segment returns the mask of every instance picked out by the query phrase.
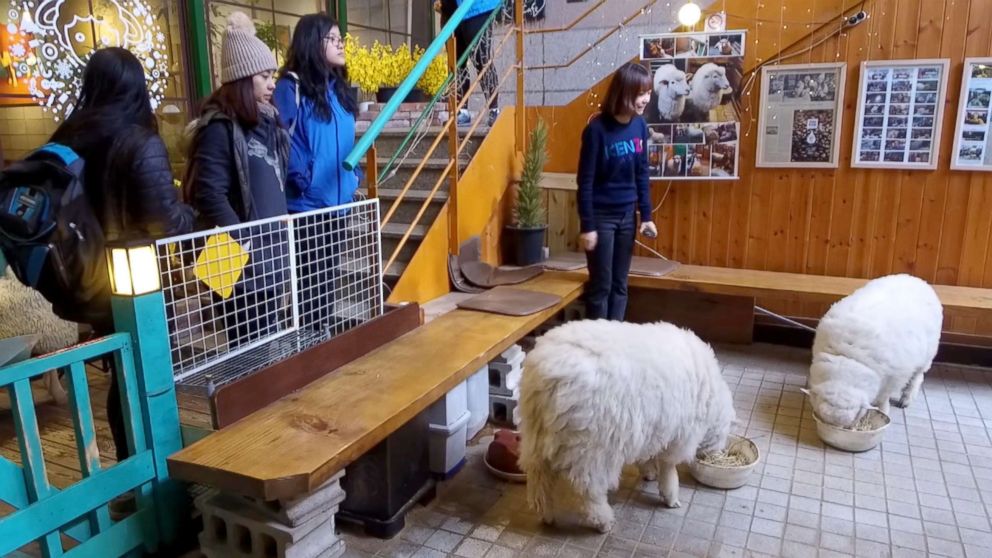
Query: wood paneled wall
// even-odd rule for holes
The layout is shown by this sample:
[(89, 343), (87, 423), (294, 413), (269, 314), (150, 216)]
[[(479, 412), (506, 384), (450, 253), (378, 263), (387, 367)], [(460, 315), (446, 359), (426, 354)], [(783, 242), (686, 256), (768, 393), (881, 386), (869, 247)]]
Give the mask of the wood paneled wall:
[[(730, 28), (749, 29), (746, 69), (776, 56), (784, 45), (788, 52), (809, 50), (782, 63), (846, 61), (848, 75), (841, 143), (841, 164), (837, 170), (761, 169), (754, 168), (760, 79), (742, 100), (741, 180), (732, 182), (657, 182), (653, 185), (660, 235), (652, 247), (685, 263), (854, 277), (874, 277), (892, 273), (911, 273), (938, 284), (992, 287), (992, 260), (988, 248), (992, 226), (992, 174), (949, 170), (964, 57), (992, 55), (992, 0), (878, 0), (837, 2), (805, 0), (726, 1)], [(932, 171), (899, 171), (849, 168), (861, 61), (870, 59), (950, 58), (951, 64), (938, 170)], [(531, 109), (530, 119), (541, 117), (553, 124), (551, 172), (575, 172), (581, 131), (606, 86), (602, 82), (567, 107)], [(871, 16), (864, 24), (815, 43), (839, 28), (839, 15), (854, 13), (862, 3)], [(951, 331), (992, 335), (992, 322), (961, 318), (950, 324)], [(557, 192), (548, 196), (552, 216), (574, 210), (574, 194)], [(819, 306), (787, 305), (763, 300), (766, 305), (796, 316), (819, 316), (824, 309)], [(551, 234), (572, 234), (562, 228)], [(552, 240), (564, 245), (572, 239)]]

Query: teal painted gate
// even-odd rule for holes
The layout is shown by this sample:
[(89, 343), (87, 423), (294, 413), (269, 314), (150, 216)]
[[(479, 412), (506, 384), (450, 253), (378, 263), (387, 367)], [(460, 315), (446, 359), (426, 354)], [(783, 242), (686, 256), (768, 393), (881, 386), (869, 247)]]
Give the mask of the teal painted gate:
[[(182, 507), (178, 499), (181, 489), (168, 481), (165, 459), (175, 448), (179, 430), (178, 413), (157, 411), (159, 395), (171, 396), (173, 409), (175, 405), (174, 393), (148, 393), (149, 378), (140, 378), (140, 357), (137, 368), (130, 334), (118, 333), (99, 340), (46, 356), (0, 368), (0, 389), (8, 390), (21, 459), (21, 465), (0, 457), (0, 499), (16, 510), (0, 519), (0, 556), (16, 555), (16, 550), (34, 541), (38, 541), (44, 557), (83, 556), (98, 558), (121, 556), (136, 550), (155, 550), (162, 541), (170, 539)], [(62, 490), (52, 487), (47, 477), (40, 434), (29, 379), (53, 368), (63, 371), (70, 398), (69, 405), (83, 479)], [(106, 355), (113, 356), (122, 393), (122, 405), (131, 457), (105, 469), (101, 468), (85, 366), (85, 362)], [(107, 504), (116, 497), (133, 490), (137, 497), (138, 512), (118, 522), (111, 521)], [(63, 551), (60, 532), (81, 543), (68, 551)]]

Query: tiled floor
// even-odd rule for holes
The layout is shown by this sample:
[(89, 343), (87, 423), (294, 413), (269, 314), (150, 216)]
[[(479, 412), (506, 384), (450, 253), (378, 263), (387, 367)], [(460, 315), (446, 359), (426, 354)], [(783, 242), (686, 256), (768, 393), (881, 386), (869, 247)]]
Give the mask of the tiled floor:
[(856, 455), (827, 448), (818, 440), (813, 420), (799, 388), (805, 384), (809, 352), (763, 346), (746, 349), (721, 349), (717, 352), (734, 395), (742, 430), (760, 446), (763, 457), (748, 486), (730, 492), (698, 487), (687, 473), (682, 471), (681, 509), (661, 509), (654, 483), (641, 482), (631, 470), (624, 477), (619, 491), (611, 498), (617, 514), (616, 528), (607, 536), (580, 529), (545, 528), (526, 506), (523, 486), (507, 484), (488, 475), (480, 462), (487, 438), (470, 448), (470, 458), (465, 470), (443, 486), (435, 503), (410, 513), (406, 529), (392, 541), (378, 541), (347, 531), (348, 556), (481, 557), (531, 557), (782, 556), (787, 558), (850, 556), (942, 556), (975, 558), (992, 556), (992, 440), (992, 370), (939, 366), (927, 375), (922, 396), (907, 411), (893, 409), (893, 421), (880, 448)]

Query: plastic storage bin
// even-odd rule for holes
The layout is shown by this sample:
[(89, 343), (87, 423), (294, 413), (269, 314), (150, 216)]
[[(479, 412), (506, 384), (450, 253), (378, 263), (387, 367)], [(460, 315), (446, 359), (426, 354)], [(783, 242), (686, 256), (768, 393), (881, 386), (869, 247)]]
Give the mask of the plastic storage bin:
[(470, 415), (466, 436), (467, 440), (471, 440), (484, 428), (489, 416), (489, 374), (488, 366), (484, 366), (467, 380), (467, 402)]

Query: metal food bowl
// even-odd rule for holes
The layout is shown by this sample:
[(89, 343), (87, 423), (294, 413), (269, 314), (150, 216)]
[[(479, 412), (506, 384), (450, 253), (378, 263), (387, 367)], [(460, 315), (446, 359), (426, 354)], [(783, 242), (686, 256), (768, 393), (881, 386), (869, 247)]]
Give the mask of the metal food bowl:
[(760, 453), (755, 443), (748, 439), (740, 436), (730, 435), (727, 449), (741, 452), (749, 463), (739, 466), (723, 467), (701, 462), (697, 458), (690, 463), (689, 470), (697, 482), (712, 487), (722, 489), (735, 489), (745, 485), (751, 473), (760, 459)]
[(841, 427), (824, 422), (813, 412), (817, 433), (823, 442), (835, 448), (851, 452), (862, 452), (870, 450), (877, 446), (883, 438), (885, 429), (890, 425), (891, 419), (885, 414), (878, 410), (870, 409), (867, 416), (873, 429), (867, 430), (856, 430)]

